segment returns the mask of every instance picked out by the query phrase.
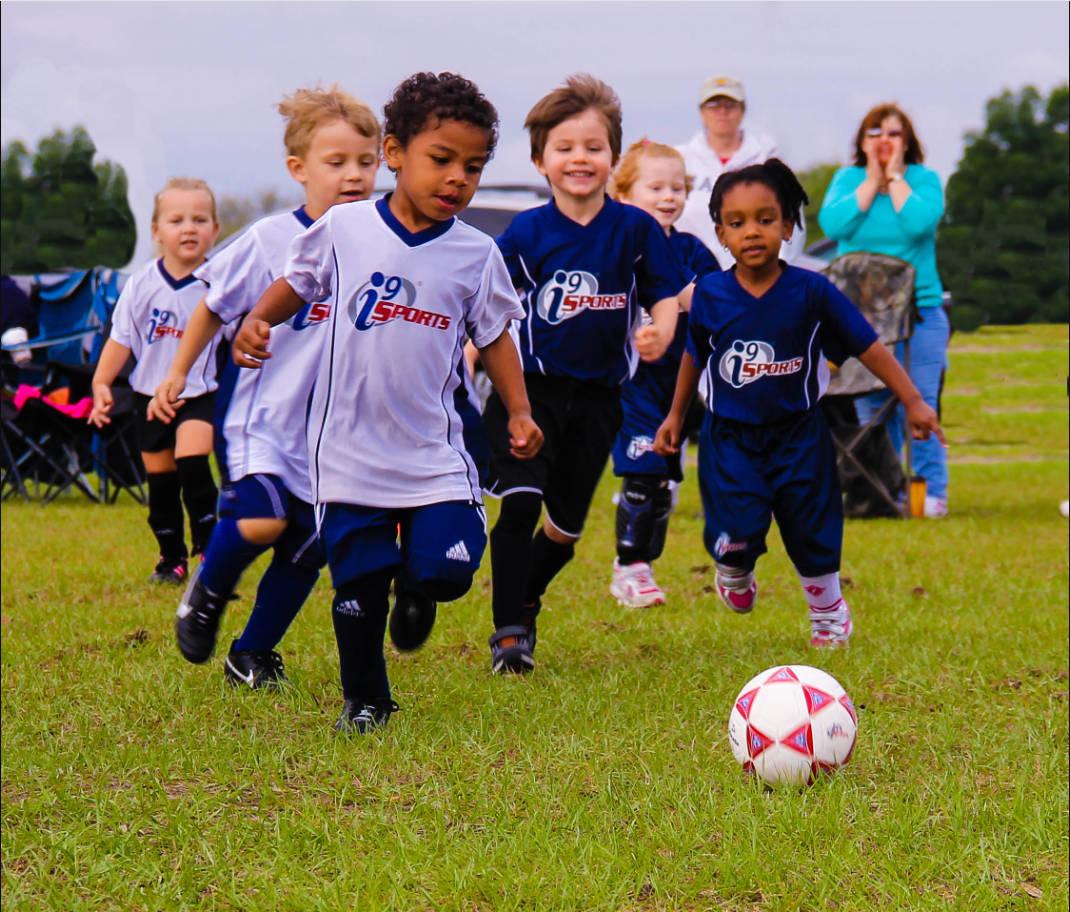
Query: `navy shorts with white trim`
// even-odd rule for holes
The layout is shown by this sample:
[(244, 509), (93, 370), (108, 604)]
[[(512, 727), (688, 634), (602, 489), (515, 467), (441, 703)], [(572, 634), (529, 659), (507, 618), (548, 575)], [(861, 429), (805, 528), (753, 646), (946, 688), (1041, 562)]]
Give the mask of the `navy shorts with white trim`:
[(385, 569), (398, 568), (410, 585), (420, 588), (437, 601), (453, 601), (467, 592), (480, 563), (487, 541), (485, 514), (481, 505), (470, 501), (448, 501), (410, 508), (386, 508), (330, 503), (324, 505), (320, 528), (334, 587), (339, 588), (369, 574)]
[(292, 494), (281, 479), (275, 475), (255, 473), (241, 477), (238, 481), (222, 485), (219, 501), (219, 519), (278, 519), (287, 521), (286, 529), (273, 545), (276, 554), (309, 569), (320, 570), (326, 562), (321, 540), (317, 531), (313, 506)]

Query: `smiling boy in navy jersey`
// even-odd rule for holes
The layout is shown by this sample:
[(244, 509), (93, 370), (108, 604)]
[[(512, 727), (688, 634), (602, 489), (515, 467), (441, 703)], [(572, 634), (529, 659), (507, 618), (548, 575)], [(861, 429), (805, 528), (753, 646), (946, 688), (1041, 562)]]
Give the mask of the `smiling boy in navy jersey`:
[[(576, 75), (539, 101), (527, 115), (532, 161), (551, 186), (553, 198), (547, 205), (519, 214), (497, 242), (523, 300), (525, 313), (518, 333), (525, 378), (535, 420), (545, 435), (545, 446), (535, 459), (520, 462), (509, 450), (505, 411), (498, 396), (490, 396), (484, 417), (492, 454), (490, 493), (502, 498), (501, 515), (491, 535), (494, 632), (490, 639), (493, 672), (525, 673), (534, 668), (535, 622), (546, 587), (572, 557), (594, 493), (621, 422), (620, 386), (635, 371), (636, 355), (649, 362), (662, 356), (672, 339), (680, 306), (689, 302), (690, 278), (657, 222), (646, 212), (607, 198), (606, 187), (621, 150), (622, 125), (619, 100), (611, 88), (591, 75)], [(640, 326), (641, 302), (649, 302), (650, 324)], [(532, 538), (545, 501), (546, 523)]]
[(258, 367), (269, 357), (276, 327), (309, 303), (330, 305), (314, 392), (308, 409), (307, 436), (313, 496), (335, 591), (332, 615), (338, 645), (344, 704), (336, 729), (360, 733), (385, 725), (397, 707), (392, 699), (383, 650), (389, 583), (395, 574), (435, 602), (459, 599), (469, 588), (487, 542), (478, 471), (470, 453), (463, 413), (467, 408), (463, 352), (465, 338), (473, 340), (508, 412), (506, 433), (514, 456), (522, 460), (537, 452), (542, 436), (531, 417), (518, 356), (508, 328), (522, 313), (501, 255), (488, 236), (454, 218), (470, 201), (497, 139), (497, 111), (470, 81), (450, 73), (419, 73), (402, 82), (385, 108), (384, 158), (396, 177), (395, 192), (380, 200), (336, 207), (292, 243), (286, 270), (261, 298), (234, 341), (243, 366)]

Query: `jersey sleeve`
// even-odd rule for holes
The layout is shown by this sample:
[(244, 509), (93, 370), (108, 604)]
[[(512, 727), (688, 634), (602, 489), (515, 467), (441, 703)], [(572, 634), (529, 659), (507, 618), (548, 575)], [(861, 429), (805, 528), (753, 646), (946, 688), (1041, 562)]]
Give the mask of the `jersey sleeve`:
[(208, 286), (204, 299), (206, 307), (226, 324), (250, 312), (272, 281), (272, 272), (264, 251), (254, 230), (246, 230), (243, 234), (196, 270), (196, 275)]
[(332, 293), (335, 276), (335, 266), (332, 211), (328, 212), (303, 233), (296, 236), (290, 243), (283, 277), (301, 299), (307, 303), (322, 301)]
[(691, 356), (695, 364), (700, 367), (705, 364), (713, 351), (710, 339), (710, 331), (704, 324), (704, 314), (708, 311), (709, 303), (707, 299), (707, 293), (700, 284), (695, 287), (688, 322), (686, 345), (686, 350)]
[(834, 285), (823, 277), (818, 277), (818, 308), (821, 325), (821, 348), (827, 358), (837, 364), (841, 364), (850, 357), (858, 357), (878, 339), (877, 334), (855, 305)]
[(479, 287), (468, 303), (465, 319), (468, 336), (478, 348), (483, 348), (496, 340), (509, 326), (512, 321), (522, 319), (525, 313), (517, 298), (513, 282), (503, 257), (497, 246), (491, 246), (481, 277)]
[(125, 283), (111, 316), (112, 323), (110, 334), (111, 339), (127, 348), (132, 348), (135, 331), (133, 311), (140, 284), (138, 275)]
[(514, 219), (513, 224), (502, 233), (496, 240), (496, 244), (510, 279), (514, 288), (526, 288), (530, 286), (521, 261), (517, 239), (517, 230)]
[(642, 216), (637, 227), (638, 245), (635, 275), (640, 302), (647, 308), (666, 298), (676, 296), (689, 284), (692, 279), (680, 258), (672, 248), (664, 232), (652, 216), (637, 210)]

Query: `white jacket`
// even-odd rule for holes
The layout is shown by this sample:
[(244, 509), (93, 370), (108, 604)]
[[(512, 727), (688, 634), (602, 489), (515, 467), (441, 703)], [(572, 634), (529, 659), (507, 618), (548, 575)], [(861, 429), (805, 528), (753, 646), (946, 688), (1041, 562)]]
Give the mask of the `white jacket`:
[[(718, 242), (708, 207), (712, 190), (717, 178), (726, 171), (732, 171), (763, 162), (777, 155), (776, 143), (772, 138), (756, 130), (744, 129), (742, 144), (724, 165), (707, 143), (705, 132), (700, 130), (686, 143), (676, 147), (684, 158), (687, 173), (693, 177), (694, 184), (683, 213), (675, 225), (678, 230), (698, 236), (715, 255), (723, 269), (729, 269), (734, 262), (734, 257)], [(796, 228), (790, 241), (782, 246), (781, 257), (789, 263), (805, 248), (806, 229), (803, 224)]]

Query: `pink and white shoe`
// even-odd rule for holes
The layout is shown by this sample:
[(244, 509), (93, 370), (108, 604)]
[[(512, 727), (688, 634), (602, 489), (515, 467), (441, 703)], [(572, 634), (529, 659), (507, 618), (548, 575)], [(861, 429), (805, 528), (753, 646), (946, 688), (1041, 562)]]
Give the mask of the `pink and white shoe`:
[(731, 610), (737, 613), (749, 613), (753, 608), (757, 598), (758, 589), (756, 580), (752, 574), (749, 586), (742, 590), (728, 588), (724, 583), (721, 574), (717, 573), (715, 577), (715, 584), (720, 597)]
[(624, 566), (614, 560), (613, 579), (610, 586), (610, 593), (625, 607), (640, 608), (665, 604), (667, 595), (657, 584), (652, 574), (652, 569), (648, 563), (640, 562)]
[(853, 627), (850, 609), (844, 600), (840, 599), (837, 603), (827, 609), (820, 609), (810, 606), (811, 637), (810, 646), (817, 648), (834, 648), (846, 645), (853, 631)]

